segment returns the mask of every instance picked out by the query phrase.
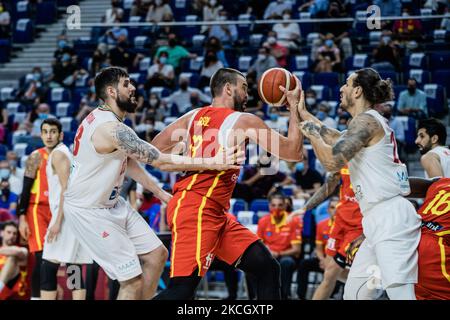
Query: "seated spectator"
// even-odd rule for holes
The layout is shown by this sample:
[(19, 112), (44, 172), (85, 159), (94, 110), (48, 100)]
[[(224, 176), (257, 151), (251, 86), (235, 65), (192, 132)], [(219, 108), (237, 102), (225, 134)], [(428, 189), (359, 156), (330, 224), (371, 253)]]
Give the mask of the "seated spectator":
[(139, 16), (144, 17), (148, 13), (148, 9), (153, 0), (134, 0), (130, 11), (130, 16)]
[[(417, 41), (421, 40), (423, 36), (422, 33), (422, 26), (420, 20), (416, 19), (408, 19), (404, 20), (396, 20), (393, 27), (393, 32), (399, 40), (405, 42), (414, 40)], [(404, 6), (402, 16), (407, 17), (411, 14), (409, 12), (410, 10)]]
[(216, 54), (218, 58), (222, 63), (224, 67), (228, 67), (228, 63), (225, 56), (225, 51), (224, 53), (223, 47), (219, 39), (215, 37), (209, 37), (205, 43), (205, 48), (204, 52), (210, 51), (214, 51)]
[(133, 51), (129, 49), (127, 43), (124, 41), (120, 41), (117, 46), (110, 50), (108, 54), (111, 65), (115, 66), (119, 66), (128, 69), (128, 70), (134, 67), (138, 66), (140, 60), (144, 57), (141, 53), (137, 53), (137, 54)]
[[(151, 38), (155, 38), (156, 40), (156, 46), (167, 46), (168, 44), (169, 35), (173, 33), (174, 33), (174, 27), (172, 26), (161, 26), (157, 25), (155, 31), (151, 29), (150, 29), (144, 33)], [(165, 22), (170, 22), (174, 21), (173, 15), (169, 14), (165, 14), (162, 21)]]
[(10, 191), (9, 177), (3, 177), (1, 178), (0, 187), (0, 208), (6, 209), (10, 211), (8, 212), (14, 216), (16, 216), (16, 212), (18, 201), (18, 195)]
[(99, 98), (97, 96), (95, 92), (94, 80), (90, 79), (88, 83), (89, 85), (89, 90), (87, 94), (81, 99), (80, 105), (78, 109), (78, 111), (75, 117), (78, 122), (81, 123), (85, 117), (97, 107), (101, 102)]
[(165, 105), (170, 108), (174, 104), (177, 106), (179, 114), (183, 114), (191, 110), (191, 92), (197, 92), (199, 97), (201, 101), (207, 104), (211, 102), (211, 98), (200, 91), (199, 89), (195, 88), (189, 87), (189, 79), (184, 77), (180, 77), (179, 82), (179, 90), (176, 91), (164, 100)]
[(75, 78), (77, 74), (77, 66), (71, 55), (68, 53), (64, 53), (61, 58), (61, 62), (56, 62), (53, 66), (53, 71), (52, 82), (49, 86), (58, 86), (69, 87), (73, 85)]
[(335, 119), (329, 116), (329, 111), (330, 113), (331, 109), (327, 102), (323, 101), (319, 104), (318, 109), (318, 111), (316, 115), (316, 116), (322, 123), (328, 127), (335, 129), (337, 128), (337, 123)]
[(18, 166), (18, 158), (17, 154), (13, 151), (8, 151), (6, 155), (6, 161), (8, 162), (8, 166), (3, 165), (3, 167), (1, 162), (0, 164), (1, 168), (7, 168), (9, 171), (9, 182), (11, 191), (17, 195), (20, 195), (22, 192), (23, 185), (24, 169), (19, 167)]
[(347, 130), (349, 121), (351, 120), (351, 117), (348, 115), (341, 114), (338, 119), (337, 130), (341, 131)]
[(316, 245), (313, 258), (301, 260), (298, 268), (297, 279), (298, 286), (297, 289), (298, 296), (300, 300), (305, 300), (306, 298), (308, 284), (309, 272), (323, 272), (325, 268), (325, 250), (329, 236), (331, 227), (333, 223), (337, 205), (339, 200), (337, 197), (332, 197), (329, 202), (328, 209), (329, 218), (323, 220), (316, 225)]
[(106, 10), (105, 14), (102, 18), (102, 22), (106, 24), (110, 24), (115, 22), (117, 17), (118, 18), (122, 20), (124, 12), (122, 8), (120, 6), (120, 0), (112, 0), (111, 3), (111, 7)]
[(11, 18), (9, 12), (5, 6), (4, 1), (0, 1), (0, 39), (9, 38), (11, 35)]
[(190, 101), (191, 105), (190, 107), (191, 109), (202, 108), (200, 107), (206, 106), (205, 105), (204, 101), (203, 103), (199, 96), (199, 91), (192, 91), (190, 95)]
[(314, 90), (310, 89), (309, 89), (305, 91), (305, 105), (308, 111), (313, 114), (316, 114), (318, 110), (317, 94)]
[(57, 62), (61, 62), (62, 56), (66, 53), (68, 53), (71, 57), (71, 58), (75, 60), (74, 58), (76, 55), (76, 53), (72, 46), (69, 44), (69, 40), (65, 34), (62, 34), (58, 36), (57, 44), (58, 48), (54, 53), (54, 57), (53, 64), (56, 64)]
[(216, 53), (215, 52), (211, 50), (206, 53), (204, 60), (204, 64), (201, 70), (200, 75), (199, 88), (202, 88), (206, 86), (209, 86), (210, 80), (210, 79), (215, 72), (220, 69), (224, 67), (222, 63), (218, 58)]
[(29, 75), (26, 76), (24, 86), (20, 90), (18, 94), (20, 101), (27, 105), (31, 105), (34, 102), (36, 98), (45, 99), (47, 96), (48, 88), (47, 84), (44, 79), (44, 75), (41, 68), (39, 66), (35, 66)]
[(341, 72), (341, 61), (340, 50), (335, 43), (332, 35), (330, 35), (325, 41), (324, 45), (319, 48), (317, 52), (315, 64), (316, 64), (315, 68), (315, 72)]
[(325, 17), (328, 10), (329, 2), (328, 0), (311, 0), (301, 5), (298, 9), (300, 11), (306, 11), (310, 13), (312, 18), (313, 17), (319, 18), (321, 17)]
[(309, 195), (313, 195), (320, 187), (323, 183), (323, 177), (314, 169), (309, 167), (308, 156), (307, 152), (304, 150), (304, 157), (302, 162), (298, 162), (295, 167), (295, 171), (294, 176), (296, 185), (300, 187), (302, 191), (309, 194)]
[(150, 4), (148, 10), (146, 18), (147, 23), (148, 22), (160, 22), (164, 19), (162, 18), (166, 15), (170, 15), (173, 16), (173, 13), (171, 8), (169, 4), (167, 4), (165, 0), (154, 0), (154, 2)]
[[(203, 16), (203, 21), (215, 21), (219, 19), (219, 13), (223, 8), (223, 6), (219, 4), (220, 3), (216, 0), (209, 0), (204, 4), (202, 12)], [(206, 25), (202, 25), (200, 33), (204, 33), (208, 30), (208, 26)]]
[(276, 37), (276, 33), (272, 31), (271, 30), (268, 34), (267, 40), (264, 44), (263, 42), (263, 47), (268, 47), (271, 51), (271, 55), (276, 59), (279, 66), (283, 68), (287, 67), (289, 53), (289, 49), (285, 46), (281, 45), (278, 41)]
[(287, 10), (292, 10), (292, 2), (290, 1), (282, 0), (278, 0), (276, 1), (272, 1), (267, 7), (264, 12), (263, 19), (265, 20), (274, 19), (274, 18), (282, 16), (284, 11)]
[(408, 79), (408, 88), (400, 93), (398, 103), (398, 114), (403, 115), (411, 116), (417, 119), (422, 119), (428, 117), (428, 111), (426, 101), (426, 96), (425, 92), (417, 88), (417, 81), (413, 78)]
[(92, 56), (92, 60), (91, 67), (89, 71), (90, 76), (95, 77), (96, 74), (103, 68), (108, 66), (108, 46), (104, 43), (99, 43), (97, 47)]
[[(24, 291), (26, 292), (20, 292), (25, 288), (30, 288), (29, 277), (22, 277), (21, 274), (27, 275), (26, 267), (28, 258), (28, 250), (24, 247), (18, 247), (19, 234), (18, 225), (14, 222), (10, 221), (5, 223), (4, 223), (0, 234), (1, 238), (0, 255), (0, 300), (30, 299), (30, 289)], [(9, 272), (2, 272), (3, 269)]]
[(271, 68), (275, 67), (279, 67), (279, 65), (277, 61), (274, 56), (271, 55), (271, 50), (267, 47), (261, 47), (258, 51), (257, 59), (256, 59), (250, 67), (248, 71), (249, 75), (251, 73), (256, 73), (256, 78), (258, 82), (260, 78), (265, 71)]
[(256, 77), (256, 72), (250, 73), (250, 71), (247, 75), (247, 83), (248, 87), (247, 91), (248, 97), (245, 112), (254, 113), (259, 112), (257, 111), (262, 111), (263, 107), (263, 103), (259, 96), (258, 89), (257, 85), (258, 85)]
[[(209, 26), (209, 30), (208, 37), (215, 37), (219, 39), (225, 48), (231, 48), (238, 39), (238, 30), (235, 24), (229, 25), (215, 25)], [(228, 14), (226, 10), (220, 10), (218, 21), (228, 21)]]
[(40, 137), (41, 136), (41, 132), (40, 127), (43, 120), (50, 118), (55, 118), (55, 116), (54, 115), (50, 113), (50, 106), (46, 103), (41, 103), (29, 113), (25, 121), (25, 125), (32, 136), (36, 137)]
[(398, 49), (394, 42), (389, 36), (383, 36), (378, 47), (373, 50), (373, 63), (371, 67), (378, 70), (378, 69), (389, 70), (395, 71), (400, 69), (400, 58)]
[[(122, 42), (127, 42), (128, 40), (128, 31), (125, 27), (116, 26), (110, 29), (109, 29), (105, 32), (104, 36), (99, 39), (100, 42), (104, 42), (108, 44), (109, 48), (111, 48), (117, 45)], [(114, 22), (117, 23), (121, 23), (122, 19), (118, 17), (116, 17)]]
[(167, 63), (173, 66), (177, 75), (180, 71), (181, 59), (188, 58), (192, 59), (197, 57), (197, 54), (192, 54), (188, 51), (182, 46), (178, 44), (177, 35), (173, 33), (169, 35), (168, 45), (159, 47), (154, 57), (158, 57), (161, 51), (166, 51), (168, 54), (168, 58)]
[(293, 273), (297, 265), (297, 260), (300, 256), (301, 250), (301, 241), (302, 225), (300, 221), (297, 217), (288, 223), (287, 219), (289, 214), (286, 210), (286, 201), (285, 196), (279, 193), (276, 193), (269, 196), (269, 204), (270, 214), (261, 218), (258, 222), (257, 234), (262, 241), (267, 246), (273, 257), (279, 261), (281, 268), (281, 299), (288, 299), (290, 296), (290, 291)]
[(167, 110), (166, 109), (162, 103), (160, 98), (159, 97), (156, 93), (151, 93), (148, 100), (149, 104), (149, 110), (153, 110), (154, 114), (154, 117), (156, 121), (163, 121), (164, 117), (169, 115), (171, 114), (167, 114)]
[[(284, 22), (282, 23), (278, 23), (273, 26), (272, 31), (276, 32), (278, 43), (283, 46), (293, 50), (299, 49), (299, 45), (301, 41), (301, 35), (300, 28), (298, 23), (292, 23)], [(285, 21), (291, 19), (291, 12), (292, 11), (288, 10), (283, 11), (282, 19)]]
[(159, 87), (157, 86), (164, 87), (173, 88), (175, 84), (175, 76), (174, 69), (172, 65), (168, 64), (168, 56), (169, 56), (167, 51), (160, 51), (159, 56), (155, 59), (155, 63), (148, 69), (147, 80), (144, 87), (147, 92), (151, 87)]

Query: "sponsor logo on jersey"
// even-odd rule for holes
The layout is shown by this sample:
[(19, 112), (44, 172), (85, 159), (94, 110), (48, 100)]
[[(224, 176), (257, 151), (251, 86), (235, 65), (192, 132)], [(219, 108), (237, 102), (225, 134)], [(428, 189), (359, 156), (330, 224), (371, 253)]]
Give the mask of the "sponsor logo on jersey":
[(105, 231), (103, 231), (102, 236), (102, 238), (107, 238), (109, 235), (110, 234)]
[(133, 259), (127, 262), (117, 266), (117, 269), (123, 274), (124, 274), (128, 273), (134, 269), (138, 266), (138, 263), (136, 259)]

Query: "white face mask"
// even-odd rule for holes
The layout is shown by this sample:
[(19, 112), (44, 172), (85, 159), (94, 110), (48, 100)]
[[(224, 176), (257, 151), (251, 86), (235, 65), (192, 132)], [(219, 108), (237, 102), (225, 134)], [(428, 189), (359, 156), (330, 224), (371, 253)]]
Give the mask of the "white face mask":
[(212, 7), (216, 6), (217, 2), (216, 0), (210, 0), (210, 4)]
[(309, 105), (314, 105), (316, 103), (316, 99), (314, 98), (309, 97), (307, 98), (306, 99), (306, 103)]
[(257, 59), (260, 60), (264, 60), (266, 57), (266, 55), (264, 54), (258, 54)]
[(276, 43), (276, 38), (272, 36), (270, 37), (268, 37), (267, 40), (268, 43), (271, 44), (271, 45)]
[(284, 14), (283, 16), (283, 20), (288, 20), (292, 17), (288, 14)]
[(157, 105), (158, 101), (157, 99), (151, 99), (149, 100), (150, 106), (152, 106), (153, 107)]
[(402, 16), (405, 17), (409, 16), (409, 13), (405, 12), (404, 13), (403, 11)]
[(159, 60), (161, 64), (166, 64), (167, 61), (167, 57), (160, 57)]

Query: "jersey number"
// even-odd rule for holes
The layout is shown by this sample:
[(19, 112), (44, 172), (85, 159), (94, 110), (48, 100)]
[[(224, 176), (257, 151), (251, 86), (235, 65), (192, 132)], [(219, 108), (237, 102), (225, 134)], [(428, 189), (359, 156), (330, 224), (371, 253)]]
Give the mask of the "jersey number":
[(396, 140), (394, 134), (394, 132), (391, 132), (391, 134), (390, 139), (394, 146), (393, 150), (394, 162), (397, 163), (401, 164), (401, 162), (398, 156), (397, 145)]
[(429, 204), (425, 209), (422, 214), (427, 214), (431, 209), (431, 213), (435, 215), (439, 216), (446, 213), (450, 210), (450, 203), (449, 196), (450, 198), (450, 193), (445, 190), (441, 190)]
[(84, 127), (82, 126), (81, 125), (77, 131), (74, 141), (74, 149), (73, 154), (75, 157), (78, 153), (80, 145), (80, 140), (82, 136), (84, 131)]

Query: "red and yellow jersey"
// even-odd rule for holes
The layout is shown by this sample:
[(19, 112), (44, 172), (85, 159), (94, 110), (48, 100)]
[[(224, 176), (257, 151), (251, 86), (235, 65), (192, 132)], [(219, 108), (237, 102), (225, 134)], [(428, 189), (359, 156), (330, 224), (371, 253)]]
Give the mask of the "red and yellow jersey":
[(422, 233), (432, 233), (438, 235), (450, 235), (450, 178), (441, 178), (429, 187), (423, 205), (419, 208), (418, 213), (421, 215), (423, 223)]
[(340, 215), (345, 222), (348, 226), (361, 227), (362, 214), (353, 190), (350, 179), (350, 174), (347, 165), (340, 170), (341, 177), (340, 198), (336, 208), (336, 215)]
[(302, 226), (299, 217), (294, 218), (291, 222), (287, 223), (288, 212), (284, 212), (282, 218), (278, 224), (273, 216), (269, 214), (261, 218), (258, 223), (257, 234), (258, 236), (271, 251), (278, 252), (290, 249), (293, 244), (300, 244), (302, 240), (301, 236)]
[(31, 190), (30, 201), (30, 206), (37, 204), (38, 205), (49, 205), (49, 197), (47, 176), (46, 172), (47, 162), (49, 155), (45, 148), (41, 148), (34, 151), (39, 153), (41, 157), (41, 160), (39, 168)]
[(319, 222), (316, 227), (316, 244), (323, 244), (325, 248), (327, 246), (327, 242), (329, 238), (330, 232), (334, 221), (332, 219), (328, 218)]
[[(214, 157), (217, 151), (226, 144), (230, 130), (241, 113), (228, 108), (209, 107), (205, 107), (198, 110), (193, 116), (189, 130), (189, 153), (192, 158), (207, 158)], [(229, 170), (223, 171), (208, 170), (200, 172), (190, 172), (179, 180), (174, 186), (174, 194), (178, 192), (193, 192), (198, 194), (209, 200), (209, 205), (217, 206), (218, 209), (228, 210), (232, 193), (239, 175), (239, 170)], [(188, 194), (185, 199), (189, 199)]]
[[(31, 278), (33, 259), (34, 255), (28, 255), (27, 264), (20, 267), (20, 272), (17, 281), (13, 284), (12, 288), (4, 288), (0, 295), (0, 300), (29, 300), (31, 293)], [(0, 271), (2, 270), (7, 258), (6, 256), (0, 255)]]

